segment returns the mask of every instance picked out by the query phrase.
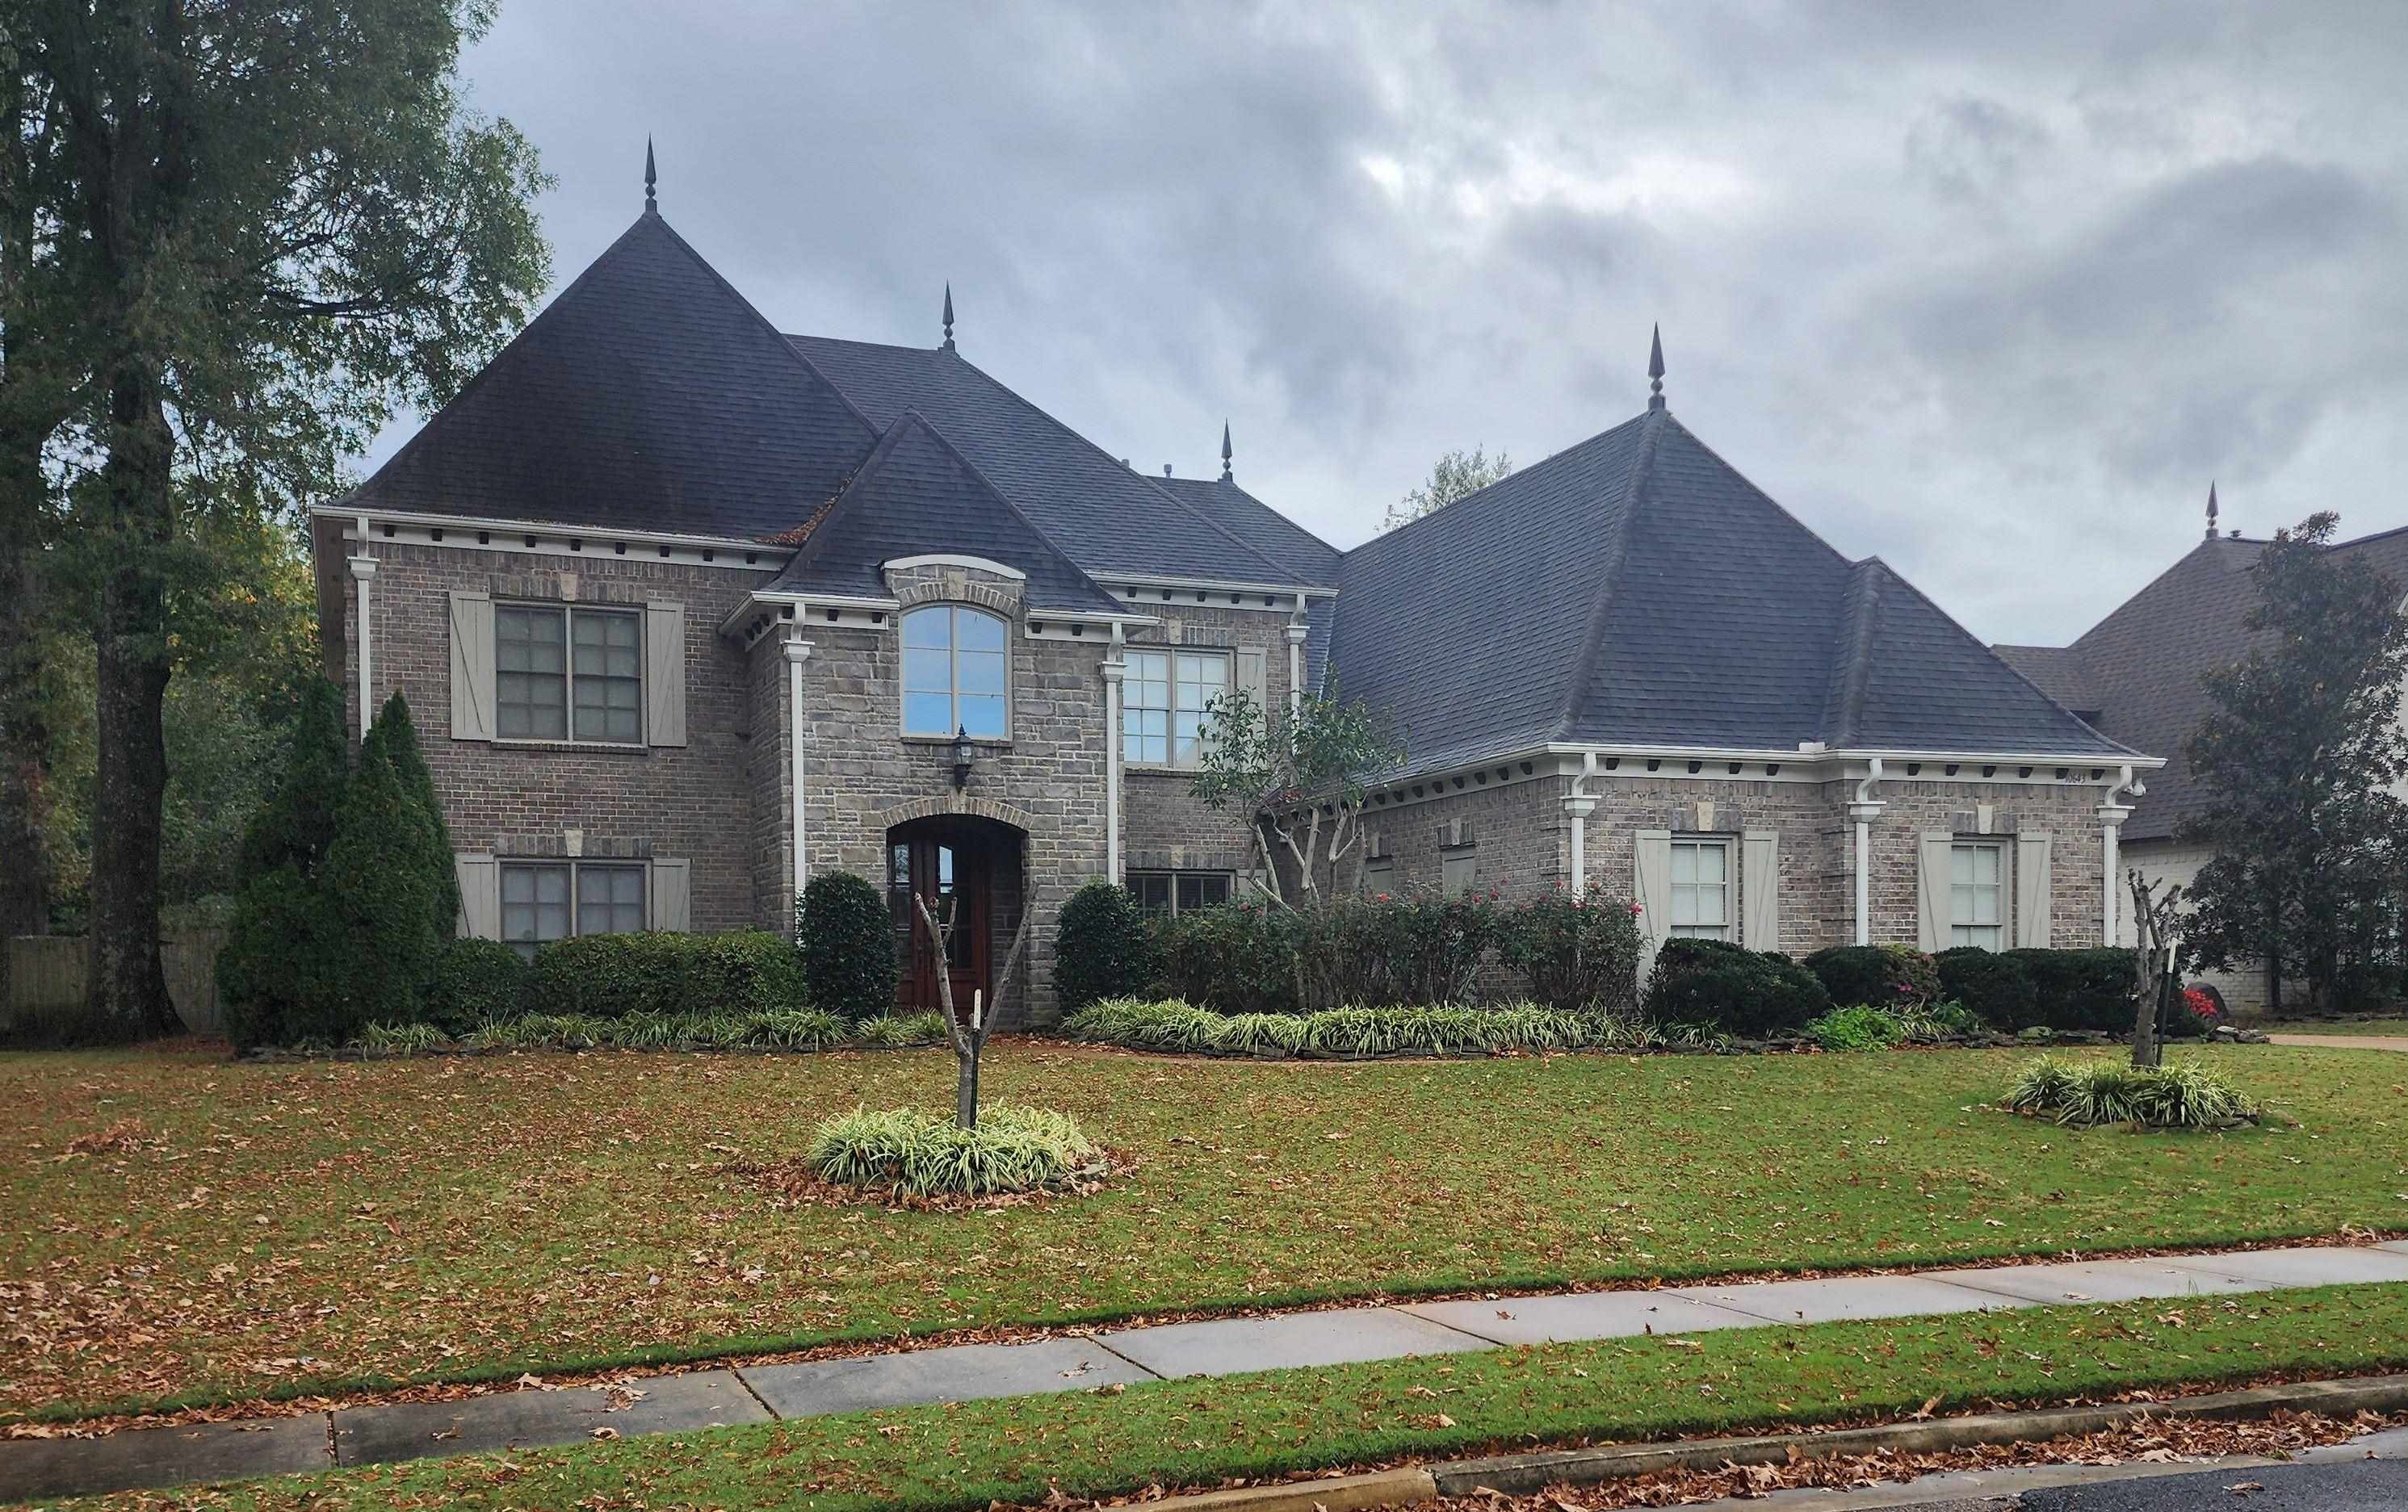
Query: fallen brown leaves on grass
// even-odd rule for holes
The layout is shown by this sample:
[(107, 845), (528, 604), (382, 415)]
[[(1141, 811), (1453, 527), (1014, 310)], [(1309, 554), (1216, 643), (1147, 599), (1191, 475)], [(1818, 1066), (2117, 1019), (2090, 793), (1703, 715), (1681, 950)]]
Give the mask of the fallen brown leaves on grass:
[(799, 1156), (769, 1164), (741, 1160), (730, 1162), (721, 1168), (725, 1174), (752, 1180), (769, 1194), (779, 1209), (872, 1206), (898, 1212), (953, 1213), (1005, 1210), (1048, 1205), (1061, 1200), (1092, 1196), (1112, 1179), (1129, 1175), (1137, 1163), (1130, 1157), (1106, 1149), (1103, 1174), (1030, 1191), (976, 1196), (954, 1194), (920, 1195), (900, 1191), (890, 1185), (859, 1186), (827, 1180)]

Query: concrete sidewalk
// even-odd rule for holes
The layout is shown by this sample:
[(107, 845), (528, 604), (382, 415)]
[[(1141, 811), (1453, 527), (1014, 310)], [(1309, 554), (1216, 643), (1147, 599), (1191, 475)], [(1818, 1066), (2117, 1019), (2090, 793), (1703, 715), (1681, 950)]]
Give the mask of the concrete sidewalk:
[(2300, 1048), (2383, 1050), (2396, 1052), (2408, 1052), (2408, 1037), (2382, 1035), (2335, 1034), (2313, 1034), (2269, 1033), (2268, 1039), (2272, 1045)]
[(2408, 1241), (2380, 1246), (2310, 1248), (1695, 1287), (1358, 1307), (1162, 1325), (1008, 1345), (973, 1345), (780, 1365), (747, 1366), (635, 1379), (627, 1387), (506, 1391), (448, 1402), (354, 1406), (305, 1416), (122, 1432), (98, 1438), (0, 1441), (0, 1501), (20, 1501), (585, 1441), (603, 1429), (627, 1436), (891, 1407), (1484, 1349), (1507, 1346), (1855, 1319), (1970, 1313), (2056, 1304), (2188, 1297), (2355, 1282), (2408, 1282)]

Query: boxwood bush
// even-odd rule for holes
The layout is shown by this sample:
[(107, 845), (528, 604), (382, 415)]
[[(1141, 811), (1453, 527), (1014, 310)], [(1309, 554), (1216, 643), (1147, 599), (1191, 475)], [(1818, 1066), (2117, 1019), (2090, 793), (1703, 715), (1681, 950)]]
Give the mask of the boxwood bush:
[(438, 954), (423, 1005), (423, 1021), (454, 1039), (483, 1024), (513, 1017), (520, 1012), (529, 975), (529, 964), (512, 947), (494, 939), (457, 938), (448, 942)]
[(740, 931), (722, 934), (636, 933), (584, 935), (546, 944), (538, 950), (525, 984), (524, 1003), (527, 1013), (614, 1019), (641, 1014), (772, 1012), (801, 1007), (804, 1000), (803, 970), (796, 951), (782, 937), (765, 931)]
[(1994, 1027), (2011, 1034), (2032, 1028), (2128, 1034), (2135, 1017), (2131, 952), (2119, 947), (2059, 949), (2020, 949), (1999, 952), (1963, 946), (1936, 956), (1943, 996), (1959, 1001)]
[(1802, 963), (1818, 977), (1836, 1005), (1867, 1006), (1891, 1010), (1930, 1003), (1942, 995), (1940, 978), (1932, 957), (1907, 945), (1837, 946), (1810, 954)]
[(1155, 977), (1156, 956), (1152, 931), (1135, 897), (1125, 889), (1102, 879), (1081, 886), (1062, 906), (1056, 944), (1055, 987), (1062, 1009), (1067, 1013), (1101, 1000), (1142, 992)]
[(813, 1006), (853, 1020), (887, 1012), (895, 1006), (900, 974), (890, 907), (875, 884), (855, 873), (832, 871), (810, 879), (796, 903), (796, 934), (804, 986)]
[(1658, 1022), (1704, 1024), (1738, 1037), (1762, 1038), (1797, 1033), (1833, 1006), (1830, 996), (1815, 975), (1780, 952), (1756, 952), (1726, 941), (1674, 936), (1662, 944), (1645, 993), (1645, 1012)]

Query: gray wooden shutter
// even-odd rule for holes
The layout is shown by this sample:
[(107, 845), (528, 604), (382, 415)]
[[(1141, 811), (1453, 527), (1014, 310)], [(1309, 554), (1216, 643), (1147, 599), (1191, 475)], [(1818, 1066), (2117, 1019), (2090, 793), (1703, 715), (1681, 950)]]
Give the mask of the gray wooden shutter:
[(498, 939), (501, 934), (500, 895), (497, 859), (491, 854), (455, 853), (455, 872), (461, 897), (461, 914), (457, 930), (464, 938)]
[(1640, 906), (1640, 923), (1651, 951), (1670, 936), (1670, 851), (1671, 836), (1670, 830), (1641, 830), (1634, 836), (1635, 866), (1634, 902)]
[(2050, 834), (2044, 833), (2020, 833), (2015, 836), (2014, 854), (2014, 938), (2019, 947), (2043, 949), (2050, 948), (2053, 923), (2052, 897), (2053, 890)]
[(1259, 649), (1240, 649), (1235, 654), (1235, 688), (1248, 695), (1255, 704), (1267, 721), (1269, 717), (1268, 684), (1268, 652)]
[(647, 744), (659, 747), (687, 746), (686, 702), (686, 649), (683, 606), (680, 603), (650, 602), (646, 605), (644, 633), (644, 684)]
[(1918, 939), (1920, 949), (1928, 952), (1945, 949), (1949, 941), (1950, 913), (1950, 858), (1953, 836), (1950, 832), (1923, 832), (1919, 837), (1918, 917)]
[(653, 930), (683, 933), (691, 930), (690, 863), (688, 859), (654, 857), (651, 862), (649, 925)]
[(1742, 942), (1753, 950), (1780, 950), (1778, 899), (1778, 831), (1747, 831), (1742, 837), (1742, 866), (1741, 902), (1742, 913)]
[(455, 591), (450, 593), (451, 664), (451, 736), (458, 740), (491, 741), (495, 726), (495, 665), (494, 606), (488, 592)]

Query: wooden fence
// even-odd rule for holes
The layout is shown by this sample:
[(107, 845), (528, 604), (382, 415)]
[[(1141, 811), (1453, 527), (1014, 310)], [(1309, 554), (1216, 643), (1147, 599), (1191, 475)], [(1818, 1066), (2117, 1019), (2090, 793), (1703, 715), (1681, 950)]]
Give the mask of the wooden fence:
[[(8, 940), (9, 966), (6, 1012), (0, 1014), (0, 1038), (20, 1023), (69, 1020), (83, 1011), (91, 942), (81, 935), (18, 936)], [(187, 1028), (197, 1034), (223, 1032), (215, 979), (215, 961), (225, 933), (218, 928), (169, 932), (161, 937), (164, 964), (170, 999)]]

